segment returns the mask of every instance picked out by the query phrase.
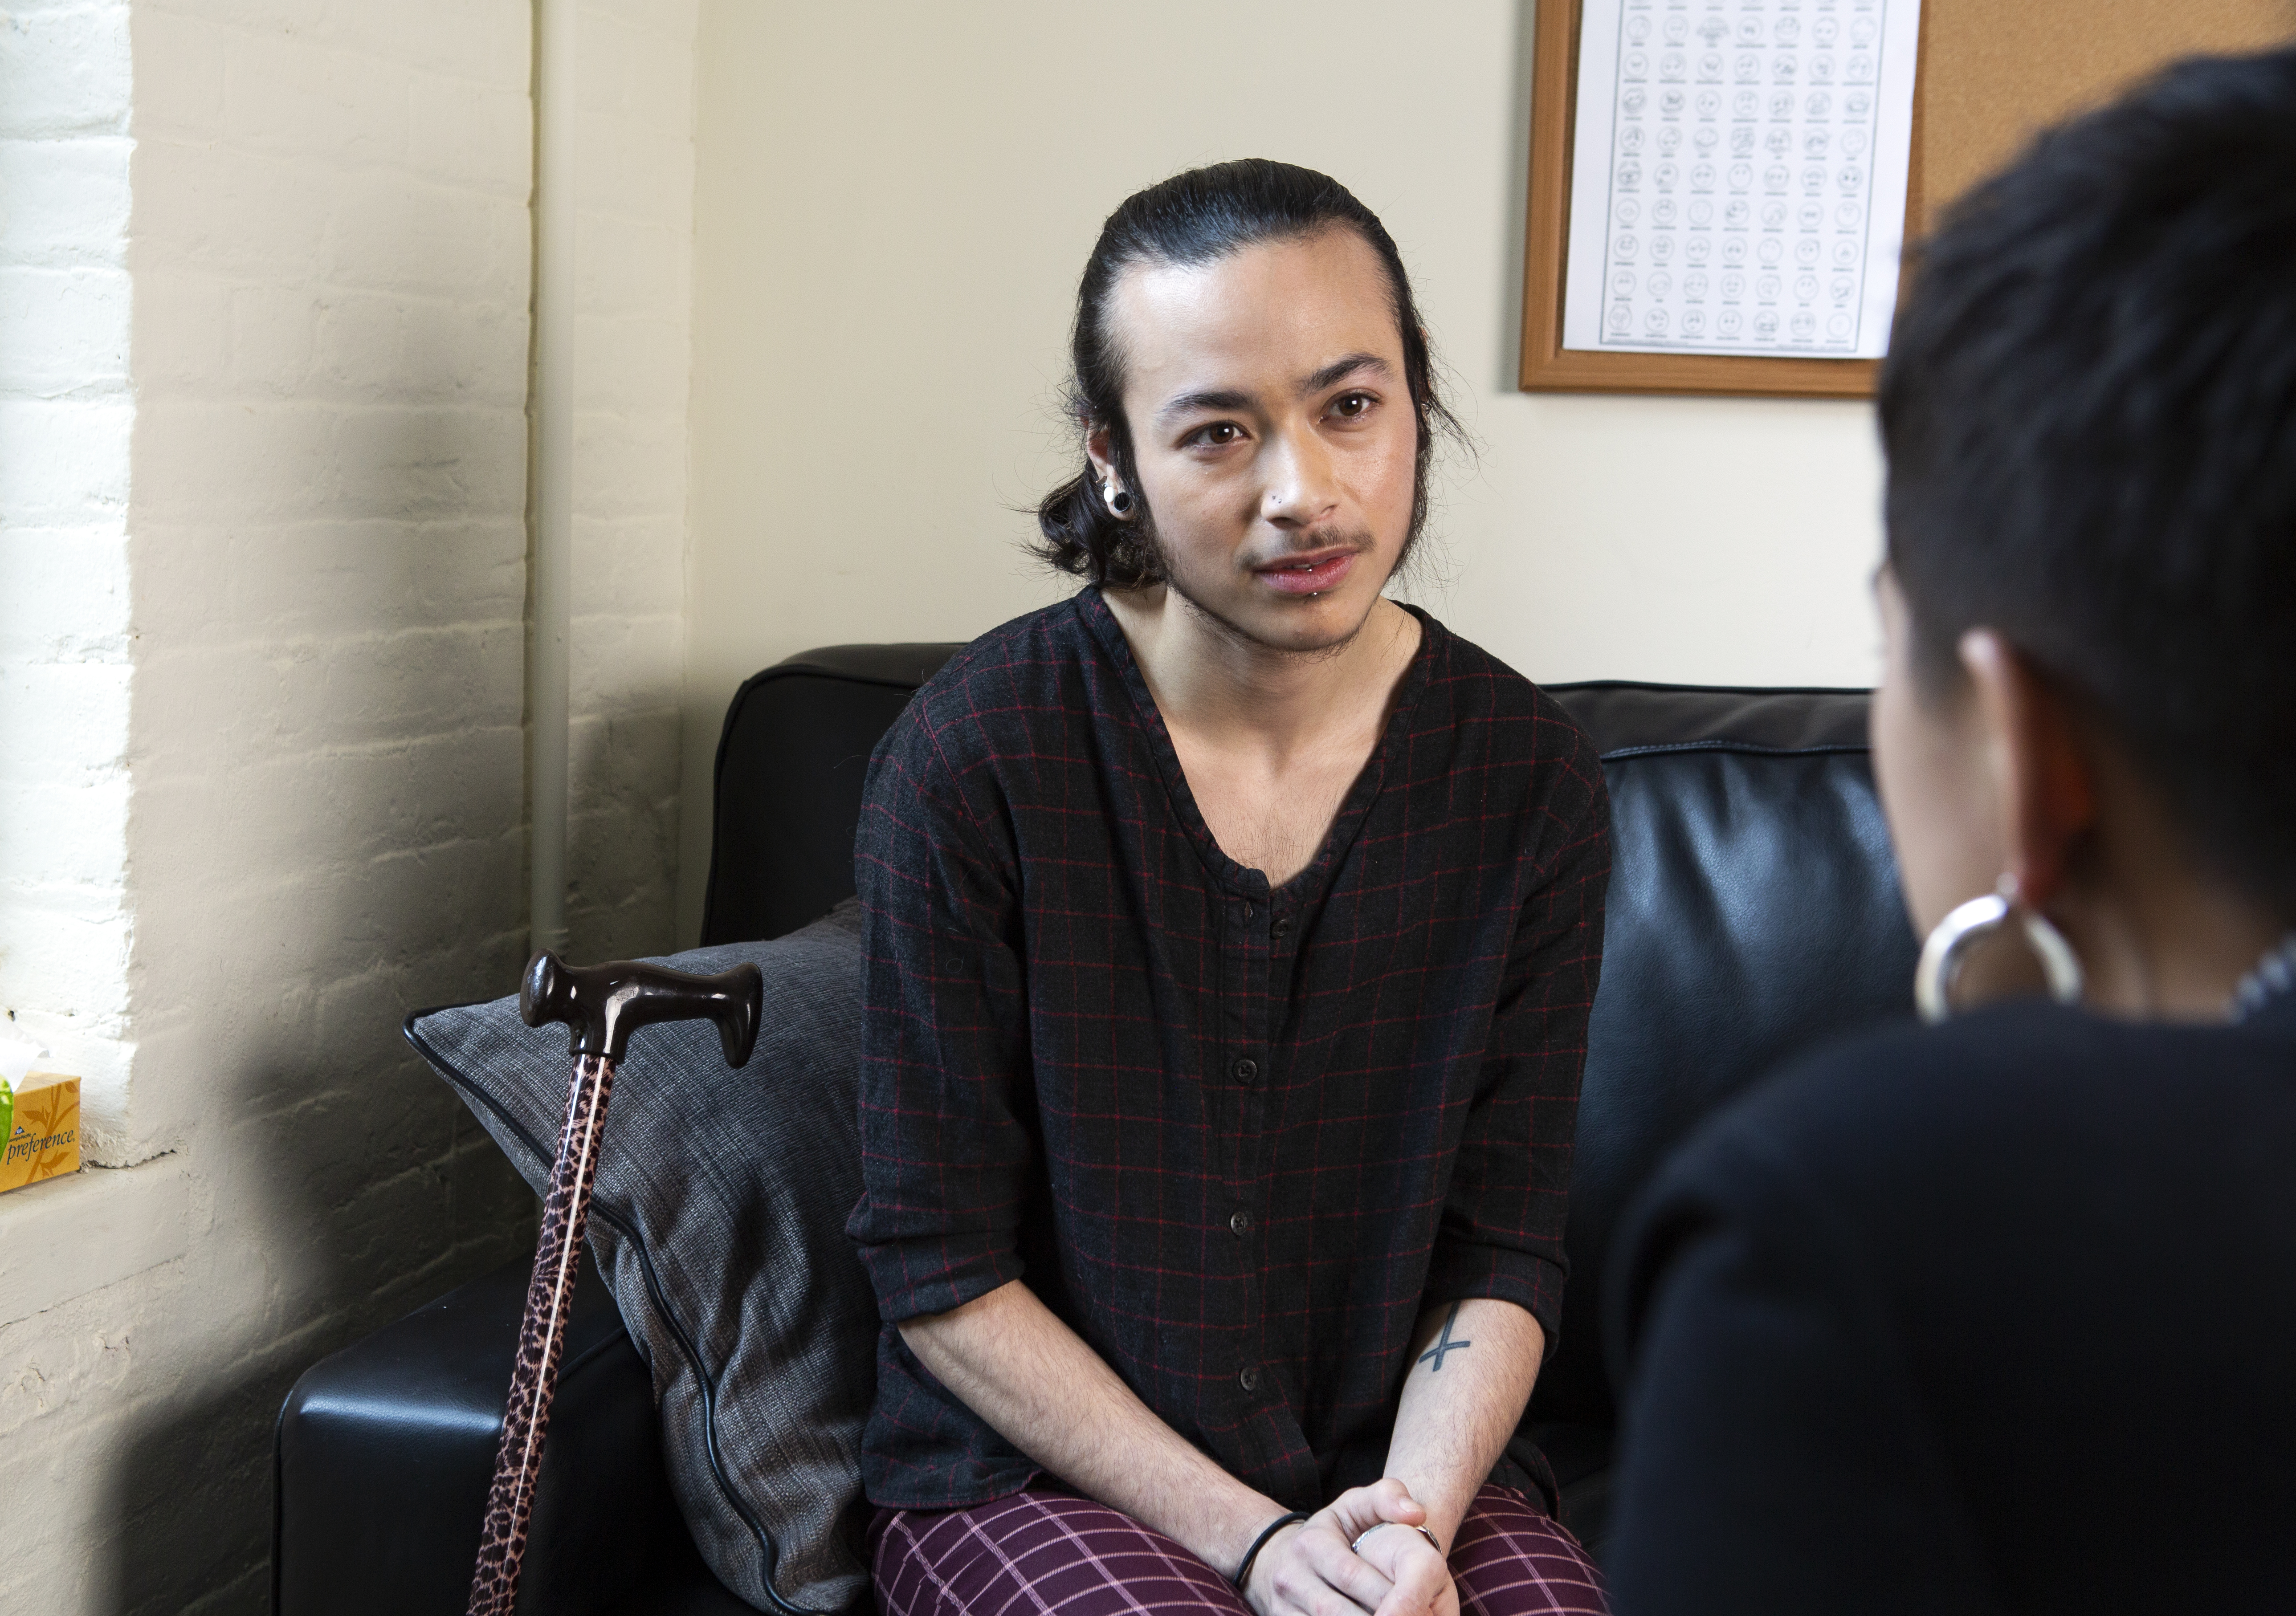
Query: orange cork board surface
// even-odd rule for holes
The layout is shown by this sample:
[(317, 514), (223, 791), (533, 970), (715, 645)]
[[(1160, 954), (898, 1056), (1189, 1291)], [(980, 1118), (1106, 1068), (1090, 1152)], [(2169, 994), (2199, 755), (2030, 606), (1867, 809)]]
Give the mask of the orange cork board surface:
[(1924, 225), (1940, 206), (2008, 160), (2039, 130), (2067, 116), (2100, 105), (2158, 67), (2185, 55), (2260, 50), (2296, 37), (2296, 4), (2289, 0), (1925, 0), (1918, 90), (1919, 218)]

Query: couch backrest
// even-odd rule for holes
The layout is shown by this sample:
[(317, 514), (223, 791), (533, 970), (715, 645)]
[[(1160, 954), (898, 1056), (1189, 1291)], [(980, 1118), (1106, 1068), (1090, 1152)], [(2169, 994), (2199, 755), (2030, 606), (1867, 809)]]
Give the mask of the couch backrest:
[[(1602, 981), (1590, 1032), (1569, 1235), (1573, 1269), (1559, 1349), (1542, 1375), (1533, 1411), (1541, 1417), (1607, 1426), (1614, 1417), (1599, 1332), (1602, 1270), (1620, 1214), (1663, 1156), (1702, 1117), (1792, 1053), (1889, 1014), (1908, 1013), (1915, 949), (1868, 766), (1864, 691), (1745, 689), (1602, 683), (1550, 687), (1603, 753), (1612, 805), (1614, 854)], [(776, 936), (814, 920), (852, 890), (851, 849), (868, 755), (913, 692), (958, 645), (840, 646), (798, 655), (748, 680), (729, 708), (717, 765), (712, 864), (701, 941), (714, 943)]]
[(1697, 1121), (1792, 1054), (1893, 1013), (1910, 1013), (1915, 944), (1898, 891), (1895, 863), (1874, 788), (1866, 740), (1865, 691), (1726, 688), (1600, 683), (1548, 687), (1593, 739), (1603, 759), (1612, 812), (1613, 857), (1601, 983), (1589, 1031), (1568, 1235), (1572, 1267), (1559, 1348), (1542, 1374), (1532, 1411), (1541, 1417), (1608, 1426), (1615, 1417), (1600, 1332), (1602, 1284), (1611, 1236), (1628, 1200)]
[(714, 767), (712, 857), (700, 942), (705, 946), (778, 937), (817, 919), (854, 891), (853, 847), (867, 763), (874, 748), (916, 689), (961, 648), (956, 643), (834, 646), (800, 653), (758, 672), (741, 685), (729, 706)]

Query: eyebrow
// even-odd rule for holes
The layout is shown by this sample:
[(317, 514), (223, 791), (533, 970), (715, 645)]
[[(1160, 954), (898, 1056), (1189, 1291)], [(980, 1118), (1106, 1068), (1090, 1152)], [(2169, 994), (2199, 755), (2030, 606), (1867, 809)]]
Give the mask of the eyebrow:
[(1392, 373), (1386, 361), (1375, 354), (1358, 352), (1336, 360), (1316, 372), (1299, 389), (1301, 397), (1321, 391), (1357, 371), (1369, 370), (1383, 376)]
[[(1251, 407), (1255, 396), (1241, 390), (1213, 390), (1178, 394), (1160, 406), (1154, 418), (1160, 422), (1198, 411), (1241, 411)], [(1358, 371), (1370, 371), (1382, 376), (1391, 375), (1391, 367), (1378, 355), (1359, 351), (1331, 362), (1307, 377), (1297, 388), (1301, 398), (1321, 391)]]

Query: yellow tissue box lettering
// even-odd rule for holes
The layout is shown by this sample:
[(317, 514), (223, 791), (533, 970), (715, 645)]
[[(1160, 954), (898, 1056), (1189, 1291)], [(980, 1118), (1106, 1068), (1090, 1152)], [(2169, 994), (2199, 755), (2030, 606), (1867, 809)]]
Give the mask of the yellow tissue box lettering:
[(80, 1168), (80, 1079), (59, 1074), (32, 1072), (15, 1088), (8, 1137), (0, 1156), (0, 1193), (35, 1182), (78, 1171)]

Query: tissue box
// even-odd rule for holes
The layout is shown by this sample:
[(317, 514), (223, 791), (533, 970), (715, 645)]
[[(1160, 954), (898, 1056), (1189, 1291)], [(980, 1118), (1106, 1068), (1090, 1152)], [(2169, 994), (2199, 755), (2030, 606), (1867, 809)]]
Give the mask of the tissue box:
[(4, 1077), (0, 1081), (0, 1132), (5, 1135), (4, 1151), (0, 1151), (0, 1192), (80, 1170), (80, 1080), (78, 1077), (31, 1071), (14, 1086), (12, 1096)]

